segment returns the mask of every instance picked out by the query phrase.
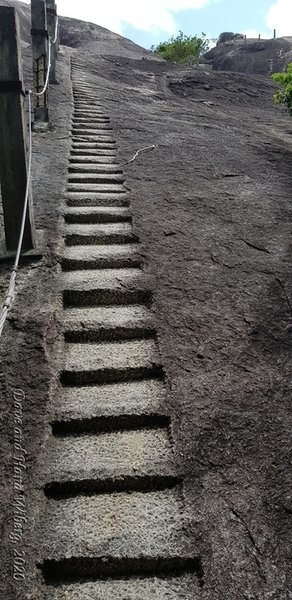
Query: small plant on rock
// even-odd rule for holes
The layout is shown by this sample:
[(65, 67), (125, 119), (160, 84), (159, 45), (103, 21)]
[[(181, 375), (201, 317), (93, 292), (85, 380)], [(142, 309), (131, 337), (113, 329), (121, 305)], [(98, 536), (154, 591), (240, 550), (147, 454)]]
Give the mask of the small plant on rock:
[(283, 89), (278, 90), (274, 96), (274, 100), (276, 104), (285, 106), (288, 112), (292, 117), (292, 63), (287, 65), (287, 66), (284, 72), (280, 73), (276, 73), (272, 75), (272, 78), (275, 82), (280, 83)]

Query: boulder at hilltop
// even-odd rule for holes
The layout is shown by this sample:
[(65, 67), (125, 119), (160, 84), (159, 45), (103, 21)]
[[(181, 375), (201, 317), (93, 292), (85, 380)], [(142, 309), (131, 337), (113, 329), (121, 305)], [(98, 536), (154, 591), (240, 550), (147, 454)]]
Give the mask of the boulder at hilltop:
[(214, 70), (219, 71), (230, 71), (256, 75), (263, 75), (268, 76), (273, 73), (283, 71), (287, 65), (292, 61), (292, 37), (287, 37), (275, 39), (265, 39), (259, 40), (251, 39), (245, 40), (238, 37), (234, 34), (233, 40), (228, 40), (223, 36), (231, 34), (221, 34), (218, 45), (205, 54), (205, 59), (209, 61), (212, 65)]
[(244, 37), (242, 34), (230, 32), (224, 32), (220, 34), (218, 40), (217, 45), (223, 44), (227, 42), (232, 41), (235, 39), (243, 39)]

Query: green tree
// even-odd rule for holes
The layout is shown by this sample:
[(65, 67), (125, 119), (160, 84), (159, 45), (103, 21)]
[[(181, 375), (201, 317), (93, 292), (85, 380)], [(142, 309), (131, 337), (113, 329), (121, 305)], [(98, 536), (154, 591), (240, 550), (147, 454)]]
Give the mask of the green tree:
[(281, 105), (285, 105), (288, 112), (292, 117), (292, 63), (287, 65), (287, 66), (284, 72), (280, 73), (276, 73), (272, 75), (272, 79), (276, 82), (281, 84), (282, 89), (278, 90), (274, 96), (275, 103)]
[(167, 60), (178, 63), (184, 64), (188, 63), (192, 64), (198, 62), (201, 55), (209, 50), (209, 40), (206, 39), (206, 36), (203, 32), (201, 37), (196, 36), (186, 36), (181, 30), (177, 36), (177, 37), (172, 36), (168, 41), (160, 43), (156, 46), (152, 46), (151, 50), (156, 54)]

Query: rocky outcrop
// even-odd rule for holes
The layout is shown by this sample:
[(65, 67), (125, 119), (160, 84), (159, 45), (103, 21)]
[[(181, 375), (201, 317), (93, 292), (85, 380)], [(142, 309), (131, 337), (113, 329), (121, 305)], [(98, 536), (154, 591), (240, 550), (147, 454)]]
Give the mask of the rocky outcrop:
[(242, 34), (230, 32), (224, 32), (220, 34), (218, 40), (217, 45), (223, 44), (227, 42), (232, 41), (236, 39), (244, 39), (244, 37)]
[(246, 40), (242, 39), (235, 34), (224, 33), (219, 35), (218, 45), (205, 54), (205, 58), (212, 64), (214, 70), (219, 71), (230, 71), (251, 74), (265, 75), (266, 76), (276, 72), (283, 71), (289, 62), (292, 62), (292, 37), (288, 37), (268, 40), (266, 39), (259, 40), (251, 39)]

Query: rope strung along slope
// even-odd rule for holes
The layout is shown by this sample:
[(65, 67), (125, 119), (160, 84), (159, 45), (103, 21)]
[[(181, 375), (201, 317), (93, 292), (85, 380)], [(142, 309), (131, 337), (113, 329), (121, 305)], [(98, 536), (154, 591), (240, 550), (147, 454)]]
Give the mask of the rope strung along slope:
[(15, 294), (15, 287), (17, 274), (23, 241), (28, 204), (29, 196), (29, 191), (31, 182), (32, 162), (32, 105), (31, 98), (32, 94), (38, 96), (42, 96), (46, 91), (48, 86), (51, 67), (51, 45), (57, 42), (58, 28), (58, 19), (57, 17), (54, 40), (49, 37), (48, 52), (48, 65), (46, 79), (44, 87), (42, 91), (38, 93), (31, 90), (27, 92), (28, 101), (29, 123), (28, 122), (29, 130), (28, 159), (27, 168), (27, 180), (25, 196), (21, 226), (17, 250), (15, 259), (10, 278), (9, 286), (0, 313), (0, 337), (1, 337), (8, 314), (11, 309)]

